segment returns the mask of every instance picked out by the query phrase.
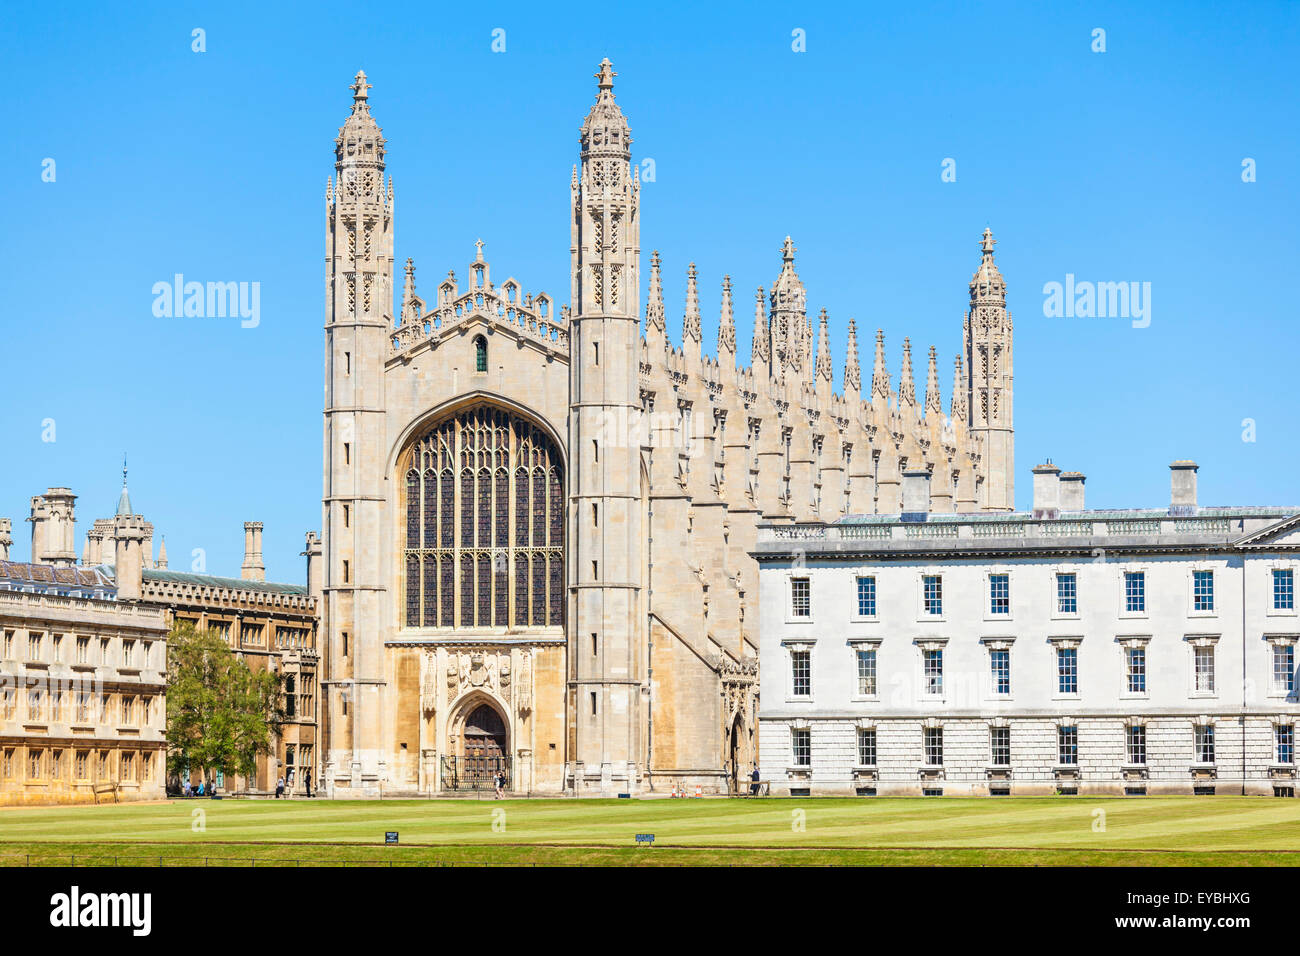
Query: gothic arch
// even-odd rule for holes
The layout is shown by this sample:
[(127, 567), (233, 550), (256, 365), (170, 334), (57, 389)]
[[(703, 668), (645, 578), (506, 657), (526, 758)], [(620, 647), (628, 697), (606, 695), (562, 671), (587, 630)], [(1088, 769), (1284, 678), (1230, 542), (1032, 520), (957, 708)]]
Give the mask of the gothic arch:
[(545, 433), (556, 446), (567, 476), (567, 449), (563, 436), (546, 417), (504, 395), (488, 389), (478, 388), (432, 407), (413, 418), (401, 431), (391, 446), (386, 466), (388, 474), (397, 476), (398, 463), (416, 437), (441, 420), (465, 408), (484, 403), (496, 406), (530, 422)]
[(563, 627), (565, 614), (564, 548), (567, 501), (563, 461), (559, 446), (533, 418), (520, 415), (493, 402), (481, 400), (459, 404), (412, 435), (397, 462), (399, 568), (402, 597), (398, 615), (402, 627), (510, 630)]
[(447, 731), (448, 735), (448, 754), (460, 755), (464, 746), (467, 723), (480, 707), (487, 707), (494, 711), (504, 729), (503, 751), (508, 755), (513, 744), (514, 729), (508, 715), (510, 709), (496, 695), (481, 689), (474, 689), (465, 694), (453, 705)]

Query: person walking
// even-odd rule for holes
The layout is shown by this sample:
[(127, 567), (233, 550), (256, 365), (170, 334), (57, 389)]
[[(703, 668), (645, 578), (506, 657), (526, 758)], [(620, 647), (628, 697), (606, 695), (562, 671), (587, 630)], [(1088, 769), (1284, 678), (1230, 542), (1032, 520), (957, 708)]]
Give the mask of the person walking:
[(309, 769), (304, 772), (304, 782), (307, 798), (312, 798), (311, 787), (311, 771)]
[(495, 775), (494, 779), (496, 795), (495, 796), (496, 799), (502, 799), (504, 795), (505, 781), (504, 771), (498, 770)]
[(758, 766), (755, 763), (751, 775), (751, 795), (757, 795), (760, 789), (759, 785), (760, 775)]
[(283, 776), (278, 778), (275, 789), (275, 798), (279, 799), (283, 796), (285, 788), (285, 780)]

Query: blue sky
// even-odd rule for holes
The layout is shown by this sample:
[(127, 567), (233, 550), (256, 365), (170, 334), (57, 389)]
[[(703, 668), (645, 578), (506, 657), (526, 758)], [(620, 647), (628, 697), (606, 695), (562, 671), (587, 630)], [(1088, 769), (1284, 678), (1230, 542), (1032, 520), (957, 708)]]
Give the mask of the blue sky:
[[(737, 291), (739, 352), (748, 356), (754, 288), (776, 277), (782, 237), (793, 235), (811, 310), (829, 310), (838, 389), (848, 318), (856, 318), (865, 350), (882, 327), (896, 384), (903, 336), (910, 336), (922, 386), (926, 347), (938, 346), (945, 406), (980, 232), (993, 228), (1014, 318), (1018, 505), (1029, 506), (1029, 468), (1045, 458), (1087, 473), (1090, 506), (1141, 507), (1167, 504), (1169, 460), (1198, 459), (1202, 504), (1300, 504), (1294, 383), (1275, 363), (1299, 345), (1294, 302), (1298, 240), (1300, 4), (1045, 4), (618, 6), (601, 20), (536, 4), (438, 8), (425, 4), (143, 4), (116, 12), (95, 3), (7, 5), (0, 31), (13, 131), (0, 148), (6, 227), (0, 234), (5, 409), (0, 421), (0, 514), (16, 519), (15, 557), (28, 555), (28, 497), (56, 484), (78, 492), (79, 534), (115, 507), (123, 450), (130, 456), (132, 502), (165, 534), (172, 568), (189, 569), (191, 549), (204, 548), (209, 573), (238, 575), (244, 519), (263, 520), (268, 577), (300, 582), (303, 532), (320, 527), (324, 191), (354, 72), (366, 69), (397, 192), (397, 257), (413, 256), (424, 295), (453, 267), (461, 277), (480, 237), (496, 274), (567, 299), (569, 176), (600, 57), (612, 58), (638, 161), (654, 158), (657, 179), (643, 188), (642, 247), (663, 254), (670, 334), (679, 339), (687, 263), (698, 265), (707, 349), (715, 343), (720, 277), (729, 272)], [(180, 272), (195, 280), (260, 282), (261, 320), (155, 318), (151, 286)], [(1078, 280), (1151, 282), (1151, 326), (1136, 330), (1126, 318), (1045, 318), (1043, 283)], [(191, 51), (193, 28), (206, 30), (206, 53)], [(1254, 159), (1258, 181), (1242, 183), (1243, 159)], [(505, 29), (506, 52), (491, 52), (493, 29)], [(805, 30), (807, 52), (792, 52), (792, 30)], [(1094, 28), (1106, 30), (1106, 52), (1092, 52)], [(946, 158), (956, 160), (956, 183), (940, 180)], [(41, 180), (44, 159), (55, 159), (55, 182)], [(1246, 418), (1255, 420), (1255, 442), (1242, 441)]]

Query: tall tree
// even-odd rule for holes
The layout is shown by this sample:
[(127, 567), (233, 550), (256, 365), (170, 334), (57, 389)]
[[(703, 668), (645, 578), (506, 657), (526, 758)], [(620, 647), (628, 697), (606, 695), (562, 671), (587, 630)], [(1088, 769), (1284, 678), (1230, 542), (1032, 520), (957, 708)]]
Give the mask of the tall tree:
[(169, 775), (198, 770), (206, 780), (208, 770), (248, 777), (254, 773), (257, 755), (269, 753), (284, 720), (280, 675), (270, 671), (253, 672), (244, 660), (234, 653), (221, 635), (196, 628), (188, 622), (174, 625), (168, 640), (167, 739)]

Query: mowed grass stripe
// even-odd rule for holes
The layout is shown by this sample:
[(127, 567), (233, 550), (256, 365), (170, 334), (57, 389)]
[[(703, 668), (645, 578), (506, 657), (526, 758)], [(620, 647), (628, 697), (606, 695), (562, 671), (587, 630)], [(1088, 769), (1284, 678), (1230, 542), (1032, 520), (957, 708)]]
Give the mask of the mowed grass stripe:
[(1115, 867), (1194, 866), (1295, 866), (1296, 855), (1273, 852), (1207, 852), (989, 849), (861, 849), (807, 848), (784, 850), (765, 848), (667, 848), (518, 846), (514, 845), (410, 847), (364, 847), (329, 844), (253, 845), (183, 845), (169, 844), (114, 847), (102, 844), (11, 844), (0, 846), (0, 865), (21, 866), (239, 866), (350, 867), (502, 865), (507, 866), (790, 866), (825, 865), (884, 866), (1055, 866), (1078, 865)]
[[(627, 846), (636, 832), (653, 832), (661, 845), (751, 847), (1074, 848), (1225, 850), (1300, 850), (1300, 803), (1269, 798), (1083, 798), (923, 798), (630, 801), (562, 800), (454, 801), (177, 801), (167, 804), (58, 808), (15, 808), (0, 810), (0, 842), (170, 843), (199, 845), (220, 842), (377, 844), (386, 830), (399, 830), (404, 844), (566, 844)], [(1106, 811), (1106, 831), (1093, 831), (1093, 810)], [(492, 829), (495, 810), (505, 811), (505, 832)], [(202, 810), (204, 830), (192, 830), (194, 810)], [(795, 827), (797, 810), (803, 813), (803, 828)]]

